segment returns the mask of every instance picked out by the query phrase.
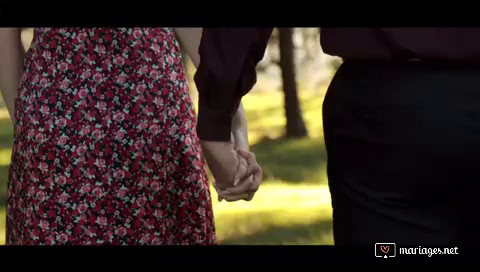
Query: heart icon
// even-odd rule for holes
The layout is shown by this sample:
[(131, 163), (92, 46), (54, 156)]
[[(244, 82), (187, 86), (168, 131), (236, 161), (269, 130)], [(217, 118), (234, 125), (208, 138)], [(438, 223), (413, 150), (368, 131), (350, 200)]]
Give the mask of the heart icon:
[(386, 254), (389, 252), (390, 248), (390, 246), (381, 246), (380, 248), (383, 253)]

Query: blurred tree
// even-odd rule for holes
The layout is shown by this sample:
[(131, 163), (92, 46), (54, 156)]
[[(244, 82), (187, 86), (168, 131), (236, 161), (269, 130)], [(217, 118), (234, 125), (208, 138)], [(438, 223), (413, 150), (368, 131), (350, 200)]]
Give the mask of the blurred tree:
[(278, 30), (276, 27), (273, 31), (267, 46), (264, 59), (260, 62), (258, 64), (256, 68), (257, 72), (257, 73), (261, 73), (266, 72), (266, 71), (271, 65), (280, 67), (280, 62), (279, 58), (278, 49), (279, 39), (278, 34)]
[(343, 62), (344, 61), (340, 58), (335, 58), (331, 60), (328, 63), (329, 67), (332, 71), (333, 74), (337, 73), (336, 72)]
[(284, 102), (286, 118), (286, 138), (295, 138), (308, 137), (308, 131), (305, 122), (303, 118), (298, 95), (297, 88), (294, 57), (293, 28), (279, 28), (279, 33), (280, 65), (282, 73), (283, 88), (285, 95)]
[(321, 55), (319, 51), (320, 50), (320, 33), (319, 28), (295, 28), (295, 32), (297, 36), (297, 39), (294, 38), (294, 43), (296, 51), (296, 56), (299, 60), (299, 65), (303, 67), (310, 65), (318, 59)]

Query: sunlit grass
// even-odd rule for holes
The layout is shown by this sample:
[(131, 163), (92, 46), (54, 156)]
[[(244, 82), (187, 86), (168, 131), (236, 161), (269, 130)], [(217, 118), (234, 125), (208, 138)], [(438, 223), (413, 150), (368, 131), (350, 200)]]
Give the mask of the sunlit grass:
[[(321, 244), (332, 244), (330, 223), (331, 218), (330, 195), (327, 186), (309, 185), (295, 185), (278, 182), (272, 182), (263, 186), (251, 202), (240, 201), (231, 203), (227, 202), (217, 202), (216, 193), (212, 189), (212, 195), (218, 239), (220, 243), (233, 244), (268, 244), (301, 243), (308, 237), (313, 239), (308, 243)], [(326, 227), (308, 232), (308, 226), (315, 224), (320, 221), (326, 221)], [(277, 233), (284, 233), (291, 236), (288, 242), (280, 237), (277, 237)], [(296, 228), (307, 228), (307, 233), (303, 232), (297, 233), (289, 229)], [(278, 231), (270, 233), (273, 228)]]
[(10, 165), (8, 164), (4, 165), (0, 165), (0, 208), (5, 206), (6, 205), (7, 189), (8, 178), (9, 170)]
[[(3, 116), (3, 118), (0, 118), (0, 148), (4, 148), (11, 147), (13, 143), (13, 125), (8, 114), (8, 112), (5, 108), (1, 108), (3, 109), (0, 109), (0, 116), (4, 115)], [(5, 113), (7, 114), (5, 117)]]
[(215, 190), (211, 192), (216, 213), (220, 214), (227, 213), (232, 213), (231, 208), (235, 209), (234, 213), (245, 213), (243, 212), (279, 209), (302, 209), (319, 208), (326, 204), (330, 204), (330, 197), (327, 185), (290, 184), (278, 181), (274, 181), (267, 184), (262, 185), (253, 200), (248, 202), (244, 201), (234, 202), (218, 202)]
[(264, 174), (264, 179), (267, 183), (271, 180), (280, 180), (292, 183), (320, 183), (324, 184), (327, 182), (326, 169), (326, 155), (324, 147), (324, 142), (323, 138), (293, 140), (285, 139), (265, 140), (252, 146), (252, 151), (257, 155), (257, 160), (262, 167)]
[(6, 211), (5, 206), (0, 206), (0, 245), (4, 245), (6, 242)]
[(10, 164), (11, 156), (12, 149), (10, 148), (0, 148), (0, 166), (5, 166)]

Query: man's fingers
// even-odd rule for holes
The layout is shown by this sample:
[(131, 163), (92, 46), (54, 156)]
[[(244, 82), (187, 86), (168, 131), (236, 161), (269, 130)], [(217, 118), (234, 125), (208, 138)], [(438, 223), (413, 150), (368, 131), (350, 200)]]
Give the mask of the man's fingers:
[(256, 161), (256, 157), (253, 153), (243, 150), (237, 150), (238, 158), (238, 168), (234, 178), (236, 183), (233, 187), (227, 188), (221, 191), (217, 190), (219, 194), (219, 201), (223, 199), (230, 202), (240, 200), (242, 199), (247, 201), (251, 201), (258, 190), (262, 182), (262, 170), (260, 166)]
[(240, 149), (239, 148), (236, 152), (240, 154), (240, 158), (245, 158), (248, 164), (248, 167), (244, 176), (248, 176), (253, 175), (256, 170), (257, 164), (258, 166), (254, 153), (250, 152)]
[[(249, 189), (247, 190), (251, 192), (256, 192), (261, 184), (262, 182), (263, 172), (261, 166), (257, 163), (255, 161), (254, 165), (249, 165), (250, 168), (253, 169), (253, 172), (251, 176), (253, 179)], [(226, 189), (229, 190), (230, 188)]]
[(255, 154), (252, 152), (242, 149), (237, 149), (237, 153), (238, 153), (244, 157), (247, 161), (253, 159), (255, 160)]
[(250, 199), (250, 201), (253, 197), (253, 196), (258, 190), (262, 182), (262, 171), (261, 167), (257, 164), (255, 168), (255, 173), (247, 179), (244, 179), (240, 185), (235, 187), (227, 188), (227, 189), (223, 191), (223, 195), (237, 195), (245, 192), (252, 195)]
[(256, 186), (256, 190), (254, 191), (258, 190), (259, 187), (262, 183), (263, 173), (263, 171), (260, 165), (257, 164), (256, 167), (253, 177), (253, 185)]
[(248, 168), (248, 164), (245, 158), (238, 156), (238, 162), (239, 162), (237, 171), (234, 177), (234, 186), (237, 186), (240, 181), (243, 177), (247, 177), (246, 173)]
[(252, 152), (239, 148), (240, 149), (235, 150), (239, 153), (244, 157), (247, 159), (253, 156), (254, 156), (253, 152)]
[(247, 191), (249, 194), (247, 198), (244, 200), (248, 201), (251, 201), (258, 190), (262, 182), (262, 170), (260, 166), (258, 164), (258, 168), (257, 166), (256, 171), (253, 177), (253, 180), (248, 190)]

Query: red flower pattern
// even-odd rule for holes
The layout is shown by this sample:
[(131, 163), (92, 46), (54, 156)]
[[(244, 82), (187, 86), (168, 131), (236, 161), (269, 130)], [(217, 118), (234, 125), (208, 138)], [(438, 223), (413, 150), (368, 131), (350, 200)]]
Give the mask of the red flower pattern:
[(7, 212), (7, 244), (59, 245), (138, 244), (196, 244), (207, 245), (216, 243), (215, 229), (207, 174), (196, 131), (196, 116), (190, 96), (178, 42), (171, 28), (36, 28), (34, 34), (34, 39), (25, 59), (25, 66), (16, 101), (14, 140), (8, 187)]

